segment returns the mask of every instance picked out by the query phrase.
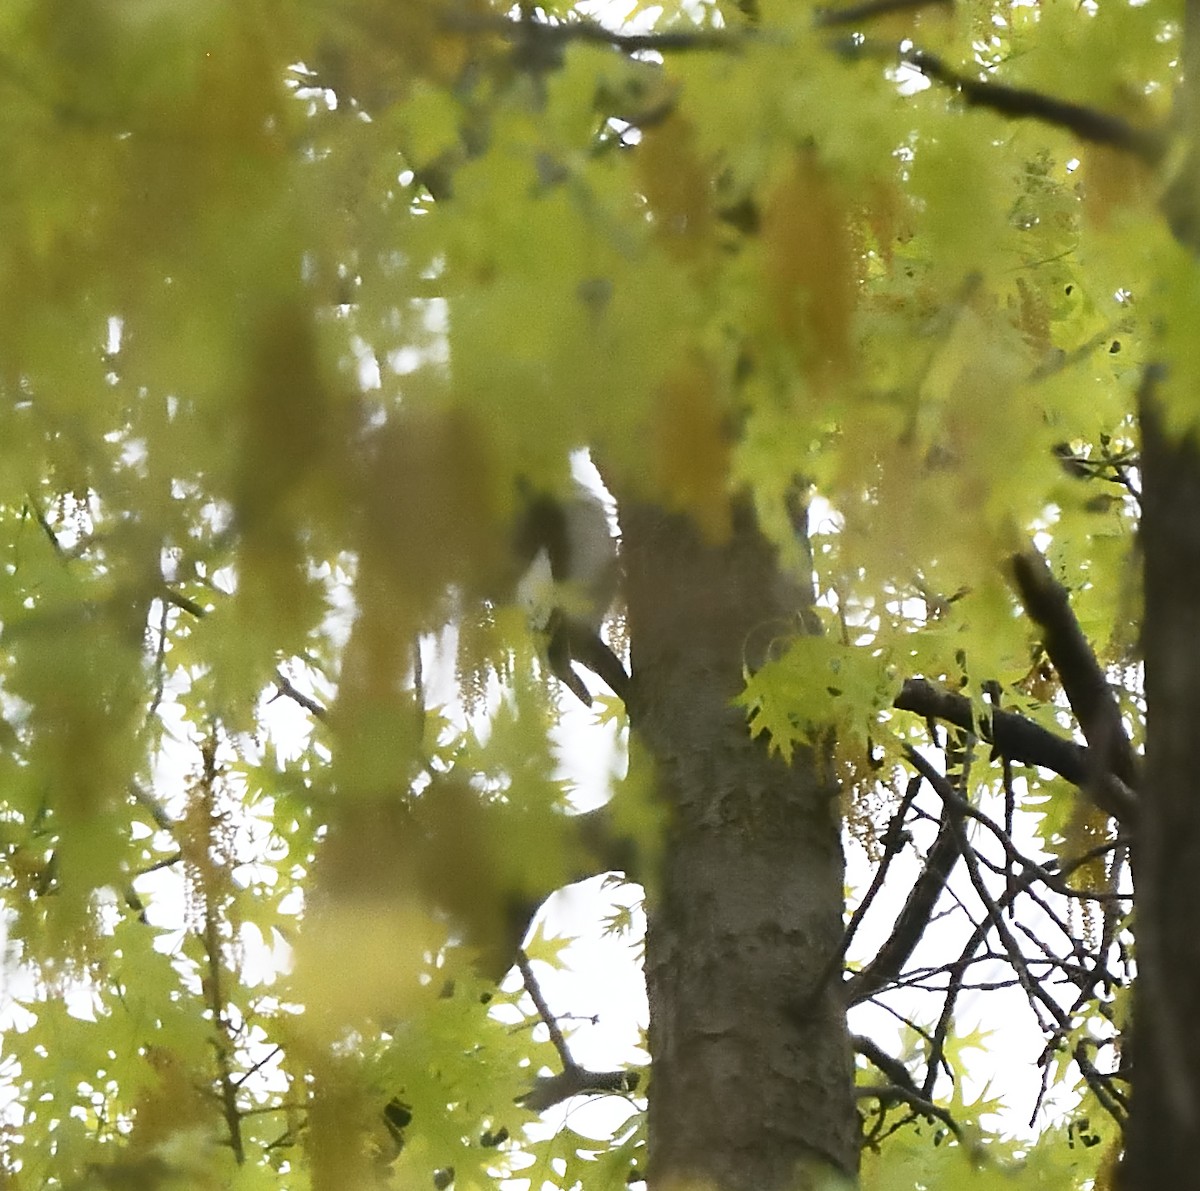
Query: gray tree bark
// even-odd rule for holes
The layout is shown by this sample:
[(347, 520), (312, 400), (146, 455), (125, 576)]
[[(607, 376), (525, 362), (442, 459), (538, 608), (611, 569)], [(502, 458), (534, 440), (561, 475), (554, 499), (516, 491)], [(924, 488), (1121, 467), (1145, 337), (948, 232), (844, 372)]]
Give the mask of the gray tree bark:
[(789, 767), (749, 736), (745, 714), (730, 702), (743, 686), (743, 667), (760, 662), (770, 642), (792, 631), (812, 595), (779, 574), (774, 552), (743, 512), (726, 543), (711, 543), (685, 518), (648, 507), (621, 505), (633, 681), (629, 710), (637, 737), (648, 753), (669, 820), (659, 873), (650, 877), (646, 969), (650, 1008), (649, 1185), (655, 1191), (687, 1185), (723, 1191), (797, 1191), (852, 1182), (857, 1172), (859, 1121), (852, 1094), (852, 1059), (838, 975), (828, 968), (841, 940), (844, 872), (837, 791), (817, 756), (800, 753)]
[(1200, 931), (1196, 919), (1196, 882), (1200, 867), (1200, 792), (1197, 787), (1197, 744), (1200, 712), (1200, 447), (1195, 432), (1178, 441), (1162, 423), (1154, 397), (1153, 369), (1144, 386), (1141, 415), (1143, 483), (1141, 542), (1144, 559), (1145, 606), (1143, 628), (1147, 728), (1145, 766), (1141, 781), (1134, 860), (1138, 973), (1134, 1001), (1133, 1096), (1121, 1182), (1123, 1191), (1196, 1186), (1200, 1144)]

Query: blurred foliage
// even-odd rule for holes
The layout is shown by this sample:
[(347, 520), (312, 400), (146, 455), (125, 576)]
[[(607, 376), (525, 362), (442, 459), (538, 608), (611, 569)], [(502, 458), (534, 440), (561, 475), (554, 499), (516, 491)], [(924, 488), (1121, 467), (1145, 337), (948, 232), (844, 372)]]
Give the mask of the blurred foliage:
[[(0, 19), (0, 840), (0, 885), (7, 942), (0, 1094), (0, 1185), (16, 1187), (417, 1187), (450, 1168), (462, 1189), (533, 1162), (559, 1185), (621, 1186), (642, 1137), (525, 1139), (518, 1098), (556, 1057), (518, 994), (494, 992), (527, 905), (586, 869), (547, 732), (558, 716), (522, 631), (503, 606), (515, 476), (556, 477), (571, 451), (588, 445), (614, 487), (690, 511), (716, 537), (726, 531), (729, 492), (748, 488), (785, 561), (809, 567), (785, 508), (798, 486), (813, 496), (812, 557), (828, 635), (790, 640), (747, 690), (753, 725), (784, 751), (837, 723), (847, 783), (871, 786), (877, 748), (894, 764), (910, 730), (886, 710), (899, 680), (917, 673), (978, 695), (986, 681), (1053, 719), (1055, 690), (1030, 688), (1034, 658), (996, 563), (1039, 532), (1106, 664), (1130, 663), (1138, 598), (1127, 577), (1136, 506), (1115, 465), (1093, 484), (1063, 470), (1056, 444), (1102, 469), (1133, 447), (1130, 398), (1149, 348), (1171, 363), (1172, 416), (1194, 418), (1196, 269), (1162, 224), (1148, 171), (1038, 125), (971, 111), (874, 50), (837, 55), (803, 3), (628, 5), (638, 28), (727, 40), (655, 56), (516, 19), (480, 0), (10, 0)], [(1164, 116), (1177, 64), (1180, 13), (1169, 3), (1017, 6), (971, 0), (950, 12), (913, 9), (870, 29), (1144, 123)], [(967, 1148), (903, 1134), (868, 1160), (870, 1187), (1011, 1185)], [(1082, 1186), (1102, 1153), (1050, 1132), (1023, 1160), (1028, 1186)], [(1030, 774), (1032, 812), (1079, 838), (1102, 830), (1055, 807), (1072, 795)], [(657, 819), (648, 792), (634, 779), (615, 798), (648, 852)], [(397, 1094), (412, 1112), (399, 1155), (380, 1114)], [(461, 677), (466, 703), (436, 703), (434, 660)], [(578, 21), (576, 9), (556, 4), (541, 19)]]

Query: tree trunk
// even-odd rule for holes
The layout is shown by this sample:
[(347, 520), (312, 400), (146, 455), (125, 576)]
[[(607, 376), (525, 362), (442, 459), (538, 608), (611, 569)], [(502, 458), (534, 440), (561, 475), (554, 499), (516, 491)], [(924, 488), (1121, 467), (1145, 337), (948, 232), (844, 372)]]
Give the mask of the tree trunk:
[(779, 574), (773, 550), (743, 513), (726, 543), (709, 543), (689, 520), (651, 508), (621, 505), (633, 676), (630, 717), (655, 769), (656, 789), (670, 810), (660, 869), (650, 880), (646, 972), (650, 1009), (649, 1184), (656, 1191), (687, 1185), (727, 1191), (797, 1191), (853, 1179), (857, 1170), (859, 1124), (852, 1093), (852, 1062), (839, 979), (828, 967), (841, 939), (844, 871), (837, 792), (817, 758), (800, 753), (790, 768), (748, 735), (745, 714), (730, 702), (743, 686), (743, 666), (758, 664), (771, 640), (789, 633), (810, 597)]
[(1160, 419), (1149, 376), (1142, 399), (1143, 506), (1141, 528), (1145, 594), (1143, 637), (1147, 725), (1145, 769), (1141, 782), (1135, 855), (1137, 974), (1134, 1009), (1133, 1100), (1122, 1179), (1124, 1191), (1195, 1186), (1200, 1137), (1200, 933), (1196, 912), (1196, 882), (1200, 867), (1200, 792), (1196, 783), (1200, 698), (1200, 454), (1195, 433), (1175, 442)]

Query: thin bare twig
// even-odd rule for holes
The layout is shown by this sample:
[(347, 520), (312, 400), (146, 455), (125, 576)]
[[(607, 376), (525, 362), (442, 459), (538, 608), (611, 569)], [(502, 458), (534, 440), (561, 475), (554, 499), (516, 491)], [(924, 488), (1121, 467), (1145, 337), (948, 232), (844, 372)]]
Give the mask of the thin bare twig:
[(276, 687), (280, 694), (292, 700), (322, 721), (328, 720), (328, 711), (323, 705), (297, 689), (287, 677), (281, 671), (277, 671), (274, 680)]
[(539, 1077), (531, 1090), (518, 1100), (521, 1105), (533, 1111), (541, 1112), (573, 1096), (591, 1093), (628, 1093), (635, 1090), (639, 1081), (638, 1073), (622, 1070), (596, 1072), (583, 1067), (573, 1059), (557, 1020), (549, 1008), (525, 951), (518, 948), (516, 961), (526, 990), (533, 1001), (539, 1017), (546, 1026), (564, 1069), (557, 1075)]
[[(978, 858), (961, 828), (961, 818), (956, 818), (963, 858), (973, 887), (987, 914), (976, 929), (953, 971), (951, 984), (935, 1034), (938, 1044), (936, 1055), (940, 1057), (956, 997), (970, 958), (989, 932), (994, 931), (1042, 1029), (1048, 1028), (1047, 1016), (1054, 1022), (1056, 1037), (1065, 1037), (1071, 1026), (1071, 1018), (1029, 970), (1028, 962), (1008, 927), (1003, 910), (1012, 895), (1007, 891), (998, 901), (990, 894), (979, 870)], [(1124, 1117), (1120, 1096), (1113, 1087), (1111, 1077), (1099, 1071), (1079, 1045), (1072, 1055), (1089, 1087), (1096, 1095), (1099, 1102), (1123, 1125)], [(909, 760), (943, 799), (957, 800), (959, 796), (948, 781), (917, 750), (909, 749)], [(1039, 876), (1028, 868), (1014, 888), (1023, 892)], [(927, 1096), (931, 1093), (934, 1068), (930, 1067), (923, 1092)]]
[(520, 947), (516, 954), (516, 962), (526, 990), (533, 1001), (541, 1021), (545, 1024), (549, 1032), (551, 1042), (554, 1046), (565, 1069), (577, 1066), (556, 1019), (550, 1010), (542, 992), (538, 980), (534, 974), (527, 953)]

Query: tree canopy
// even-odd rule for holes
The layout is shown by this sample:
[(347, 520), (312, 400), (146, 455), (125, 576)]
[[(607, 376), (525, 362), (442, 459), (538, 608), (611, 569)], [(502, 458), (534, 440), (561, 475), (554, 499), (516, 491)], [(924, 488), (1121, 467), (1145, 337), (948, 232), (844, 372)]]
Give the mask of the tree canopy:
[[(1153, 1121), (1195, 1138), (1198, 1089), (1172, 1053), (1199, 1055), (1200, 954), (1169, 971), (1200, 835), (1187, 808), (1193, 641), (1200, 312), (1196, 41), (1181, 6), (1153, 0), (927, 3), (881, 0), (840, 8), (768, 1), (495, 7), (482, 0), (243, 0), (196, 6), (168, 0), (22, 0), (0, 14), (0, 132), (7, 149), (0, 215), (0, 888), (7, 948), (0, 1016), (0, 1187), (285, 1187), (552, 1186), (784, 1186), (740, 1153), (724, 1168), (688, 1158), (738, 1113), (799, 1121), (777, 1169), (886, 1187), (1116, 1187), (1118, 1160), (1166, 1153)], [(592, 713), (621, 751), (607, 806), (583, 814), (561, 763), (565, 703), (512, 596), (511, 527), (526, 489), (562, 491), (579, 451), (591, 452), (625, 537), (626, 599), (610, 632), (632, 650), (629, 704), (603, 696)], [(550, 891), (602, 872), (644, 888), (649, 917), (650, 1068), (589, 1070), (571, 1052), (570, 1004), (548, 1005), (539, 980), (561, 948), (527, 927)], [(965, 992), (1015, 986), (1046, 1046), (1034, 1081), (1062, 1109), (1016, 1139), (995, 1123), (1005, 1070), (956, 1010)], [(609, 1139), (525, 1128), (579, 1094), (626, 1099)], [(771, 1082), (777, 1062), (811, 1099), (789, 1106)], [(1140, 992), (1138, 1068), (1129, 1043), (1135, 971)], [(1130, 849), (1146, 934), (1133, 930)], [(844, 918), (841, 836), (854, 859)], [(716, 1038), (704, 1082), (687, 1063)]]

